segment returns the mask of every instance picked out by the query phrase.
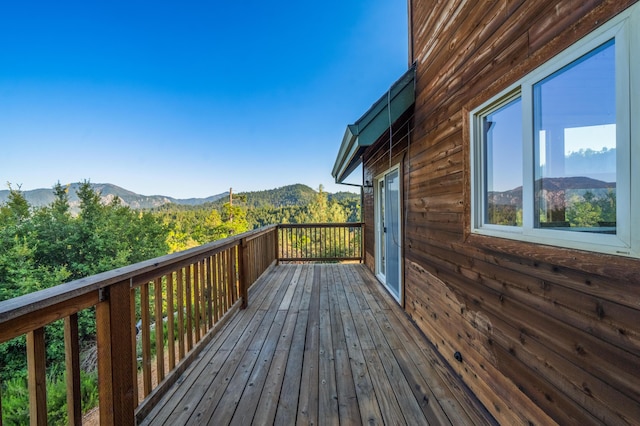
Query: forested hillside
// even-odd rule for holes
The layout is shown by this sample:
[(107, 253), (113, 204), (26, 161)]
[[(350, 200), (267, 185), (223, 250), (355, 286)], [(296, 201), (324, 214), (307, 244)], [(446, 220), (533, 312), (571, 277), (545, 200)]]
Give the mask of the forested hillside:
[(266, 191), (248, 192), (239, 193), (218, 201), (197, 206), (189, 206), (169, 204), (150, 210), (153, 215), (161, 218), (171, 231), (168, 240), (171, 251), (179, 251), (211, 241), (271, 224), (287, 223), (355, 222), (360, 220), (360, 196), (354, 193), (344, 192), (333, 194), (326, 193), (321, 185), (318, 192), (304, 185), (296, 184)]

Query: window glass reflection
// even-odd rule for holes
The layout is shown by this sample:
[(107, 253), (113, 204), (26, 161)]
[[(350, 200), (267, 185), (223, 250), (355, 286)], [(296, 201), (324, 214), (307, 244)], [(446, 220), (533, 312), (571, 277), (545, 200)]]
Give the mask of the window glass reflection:
[(536, 227), (576, 231), (614, 233), (616, 228), (616, 110), (615, 87), (615, 50), (614, 39), (598, 48), (534, 85), (534, 128), (536, 165), (535, 172), (535, 185)]

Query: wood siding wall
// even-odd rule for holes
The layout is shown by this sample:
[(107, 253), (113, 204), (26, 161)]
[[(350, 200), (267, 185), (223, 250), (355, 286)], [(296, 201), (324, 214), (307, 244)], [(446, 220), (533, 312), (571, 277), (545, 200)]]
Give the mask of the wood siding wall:
[[(640, 420), (640, 264), (638, 260), (531, 244), (470, 234), (469, 112), (632, 4), (632, 0), (601, 1), (495, 0), (409, 0), (412, 61), (417, 61), (416, 102), (413, 115), (397, 125), (390, 153), (388, 134), (366, 152), (364, 178), (370, 182), (392, 164), (403, 163), (405, 310), (501, 424), (632, 424)], [(366, 264), (374, 270), (374, 188), (366, 188), (363, 205), (366, 228)], [(462, 353), (462, 363), (454, 359), (455, 351)]]

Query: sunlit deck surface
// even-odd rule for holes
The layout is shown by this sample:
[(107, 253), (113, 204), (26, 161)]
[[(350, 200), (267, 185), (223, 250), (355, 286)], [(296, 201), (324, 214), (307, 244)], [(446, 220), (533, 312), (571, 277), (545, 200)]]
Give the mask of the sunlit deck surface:
[(335, 264), (331, 265), (279, 265), (268, 270), (251, 289), (248, 308), (239, 312), (230, 320), (141, 424), (163, 425), (204, 424), (281, 424), (411, 424), (492, 424), (491, 419), (448, 369), (401, 309), (382, 288), (370, 271), (360, 264)]

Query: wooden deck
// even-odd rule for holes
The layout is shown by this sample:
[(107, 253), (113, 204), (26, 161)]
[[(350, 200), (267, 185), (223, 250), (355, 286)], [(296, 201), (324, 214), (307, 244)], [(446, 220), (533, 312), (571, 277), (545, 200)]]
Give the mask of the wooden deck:
[(451, 373), (400, 308), (383, 290), (367, 268), (359, 264), (341, 265), (281, 265), (269, 269), (250, 290), (249, 307), (230, 320), (142, 423), (156, 425), (211, 424), (266, 424), (292, 425), (297, 424), (456, 424), (490, 424), (494, 421)]

